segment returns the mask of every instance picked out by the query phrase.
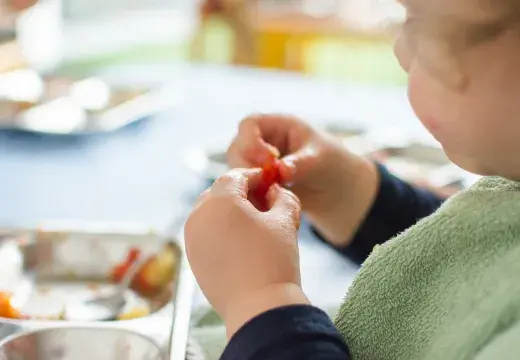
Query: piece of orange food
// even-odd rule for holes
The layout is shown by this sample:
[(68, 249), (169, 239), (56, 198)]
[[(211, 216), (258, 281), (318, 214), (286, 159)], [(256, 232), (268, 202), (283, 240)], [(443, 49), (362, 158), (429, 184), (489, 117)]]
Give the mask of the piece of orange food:
[[(131, 285), (132, 289), (141, 295), (148, 297), (152, 297), (160, 293), (170, 282), (173, 278), (176, 265), (177, 255), (174, 247), (170, 245), (166, 245), (160, 252), (148, 259), (136, 275)], [(130, 249), (124, 262), (116, 266), (112, 272), (111, 277), (112, 281), (117, 283), (121, 281), (125, 274), (133, 264), (141, 255), (140, 250), (135, 248)]]
[(7, 293), (3, 292), (0, 292), (0, 317), (12, 319), (22, 319), (24, 318), (20, 312), (14, 307), (12, 306), (11, 299), (11, 295)]
[(139, 306), (141, 307), (136, 307), (127, 312), (126, 312), (122, 314), (118, 317), (118, 320), (130, 320), (144, 317), (150, 315), (150, 312), (148, 308), (143, 306)]

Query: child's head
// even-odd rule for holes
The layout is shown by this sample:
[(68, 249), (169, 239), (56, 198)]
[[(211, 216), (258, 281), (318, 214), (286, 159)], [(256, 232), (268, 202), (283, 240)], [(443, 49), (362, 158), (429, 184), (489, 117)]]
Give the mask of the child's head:
[(448, 156), (456, 163), (467, 170), (484, 175), (499, 175), (520, 180), (520, 23), (520, 0), (400, 0), (407, 9), (408, 18), (396, 45), (396, 54), (402, 66), (409, 73), (409, 93), (410, 101), (418, 117), (443, 146)]

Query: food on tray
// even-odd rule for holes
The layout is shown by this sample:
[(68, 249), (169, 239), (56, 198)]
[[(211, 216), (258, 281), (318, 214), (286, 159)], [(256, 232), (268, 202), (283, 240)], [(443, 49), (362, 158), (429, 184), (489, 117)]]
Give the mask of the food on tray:
[[(176, 265), (177, 254), (173, 245), (168, 244), (157, 254), (153, 256), (143, 264), (143, 266), (137, 274), (132, 285), (132, 290), (136, 293), (151, 300), (155, 296), (167, 288), (173, 278)], [(47, 315), (35, 312), (27, 307), (28, 314), (23, 313), (13, 306), (12, 301), (12, 294), (5, 292), (0, 292), (0, 317), (15, 319), (25, 319), (55, 321), (66, 320), (63, 315), (64, 311), (51, 312)], [(132, 303), (117, 319), (124, 320), (134, 319), (146, 316), (151, 313), (153, 305), (147, 304), (138, 298), (135, 298)], [(41, 299), (40, 301), (46, 302), (51, 301), (52, 307), (59, 306), (63, 290), (59, 290), (50, 284), (39, 284), (35, 289), (34, 296)], [(113, 269), (111, 276), (112, 282), (119, 282), (131, 266), (142, 254), (138, 248), (131, 248), (128, 252), (124, 261)], [(94, 293), (98, 293), (102, 292), (101, 283), (91, 282), (86, 282), (81, 286), (86, 291)], [(50, 241), (48, 232), (45, 237)]]
[(118, 320), (130, 320), (139, 318), (144, 317), (150, 315), (150, 311), (147, 307), (141, 306), (137, 307), (136, 307), (129, 311), (125, 312), (122, 313), (118, 318)]
[[(125, 294), (125, 305), (117, 318), (121, 320), (137, 319), (161, 311), (173, 298), (179, 255), (179, 250), (174, 242), (165, 243), (157, 236), (127, 236), (123, 234), (107, 234), (106, 238), (97, 232), (91, 234), (37, 230), (24, 232), (0, 243), (0, 255), (11, 256), (10, 250), (19, 257), (20, 261), (9, 262), (1, 261), (0, 269), (9, 281), (3, 281), (0, 290), (0, 318), (8, 318), (18, 320), (51, 321), (67, 321), (74, 318), (69, 305), (83, 299), (111, 294), (117, 287), (115, 282), (120, 281), (131, 265), (142, 256), (147, 256), (130, 289)], [(124, 261), (114, 267), (114, 257), (125, 254)], [(157, 248), (151, 243), (155, 240), (161, 247)], [(65, 319), (66, 312), (72, 315)]]
[(102, 80), (97, 78), (75, 79), (71, 77), (52, 75), (42, 76), (33, 70), (21, 69), (1, 74), (0, 79), (0, 100), (0, 113), (0, 117), (17, 117), (21, 112), (37, 105), (42, 105), (60, 99), (65, 98), (84, 110), (94, 113), (106, 111), (121, 105), (147, 93), (148, 89), (140, 87), (113, 86)]
[(117, 283), (121, 282), (123, 278), (126, 273), (131, 267), (134, 262), (138, 260), (141, 255), (141, 251), (136, 248), (131, 248), (128, 252), (124, 261), (121, 263), (115, 266), (111, 273), (110, 277), (113, 282)]
[[(156, 295), (162, 291), (169, 283), (173, 279), (176, 263), (176, 253), (174, 247), (168, 244), (157, 254), (153, 256), (145, 262), (143, 266), (136, 275), (132, 283), (131, 288), (143, 296), (151, 297)], [(111, 274), (111, 280), (117, 283), (120, 282), (133, 263), (139, 259), (141, 252), (135, 248), (131, 248), (128, 253), (125, 260), (114, 268)]]
[(74, 84), (75, 80), (71, 78), (67, 77), (59, 76), (48, 76), (44, 78), (44, 95), (43, 97), (45, 101), (51, 101), (61, 97), (68, 96), (72, 85)]
[(21, 313), (12, 305), (11, 301), (12, 297), (11, 294), (9, 294), (5, 292), (0, 292), (0, 317), (12, 319), (22, 319), (23, 317)]
[(134, 100), (138, 97), (145, 94), (147, 90), (140, 88), (129, 87), (111, 86), (106, 82), (100, 79), (94, 78), (88, 78), (76, 82), (69, 86), (68, 94), (74, 103), (88, 111), (94, 113), (106, 111), (119, 106), (127, 102)]
[[(6, 318), (16, 320), (30, 320), (53, 321), (62, 321), (67, 320), (64, 315), (65, 313), (65, 308), (57, 314), (51, 315), (30, 315), (24, 314), (12, 305), (12, 295), (5, 292), (0, 292), (0, 318)], [(135, 305), (124, 311), (118, 318), (118, 320), (127, 320), (141, 318), (150, 315), (151, 312), (149, 307), (145, 305)], [(45, 292), (49, 291), (45, 288)]]
[(16, 102), (38, 103), (41, 99), (44, 92), (44, 83), (40, 75), (36, 71), (29, 69), (19, 69), (0, 74), (0, 98)]
[(176, 265), (177, 255), (174, 249), (171, 245), (167, 245), (162, 251), (152, 258), (146, 263), (138, 274), (134, 288), (138, 292), (144, 295), (152, 296), (155, 295), (164, 289), (169, 283), (173, 279)]
[(89, 78), (76, 82), (70, 86), (68, 94), (73, 102), (84, 109), (90, 111), (98, 111), (105, 110), (110, 104), (112, 96), (112, 90), (107, 83), (99, 79), (93, 78)]
[(4, 99), (0, 99), (0, 119), (4, 118), (13, 118), (17, 116), (24, 111), (29, 109), (35, 105), (34, 103), (21, 101), (15, 101)]

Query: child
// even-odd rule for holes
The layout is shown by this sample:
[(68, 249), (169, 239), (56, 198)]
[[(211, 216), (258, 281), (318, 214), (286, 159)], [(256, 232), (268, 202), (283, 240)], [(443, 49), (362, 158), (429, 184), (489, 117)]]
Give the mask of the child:
[[(314, 130), (298, 119), (281, 116), (255, 116), (243, 121), (228, 153), (231, 165), (252, 170), (238, 169), (219, 179), (199, 200), (185, 227), (187, 252), (195, 275), (203, 291), (224, 321), (230, 341), (222, 358), (243, 360), (304, 359), (351, 359), (384, 360), (388, 359), (503, 360), (520, 358), (520, 181), (520, 56), (520, 2), (513, 0), (482, 1), (478, 0), (402, 0), (409, 13), (396, 47), (396, 55), (409, 76), (409, 98), (418, 118), (443, 146), (450, 159), (466, 170), (486, 176), (481, 182), (445, 201), (396, 179), (383, 168), (348, 152), (326, 135)], [(300, 203), (318, 233), (334, 246), (362, 261), (370, 253), (348, 293), (333, 325), (324, 313), (310, 305), (301, 288), (296, 239), (300, 216)], [(248, 200), (247, 193), (257, 185), (260, 170), (254, 170), (264, 162), (269, 153), (268, 143), (276, 146), (282, 154), (282, 178), (291, 191), (275, 185), (268, 194), (270, 210), (260, 213)], [(393, 239), (380, 246), (372, 246), (394, 235)]]

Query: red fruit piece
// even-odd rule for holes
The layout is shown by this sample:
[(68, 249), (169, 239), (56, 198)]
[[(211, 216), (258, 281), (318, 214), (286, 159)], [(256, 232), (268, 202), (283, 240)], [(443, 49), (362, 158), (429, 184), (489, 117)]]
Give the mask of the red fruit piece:
[(121, 263), (115, 266), (112, 271), (111, 276), (112, 281), (116, 283), (120, 283), (126, 273), (135, 261), (140, 257), (141, 253), (140, 249), (135, 248), (131, 248), (128, 253), (125, 260)]
[(126, 258), (127, 263), (132, 264), (140, 257), (141, 253), (141, 251), (137, 248), (131, 248), (128, 253), (127, 256), (127, 260)]
[(277, 157), (273, 157), (264, 164), (262, 171), (261, 178), (259, 182), (253, 192), (254, 200), (258, 203), (262, 210), (267, 208), (267, 201), (266, 197), (268, 192), (272, 185), (281, 183), (280, 161)]

